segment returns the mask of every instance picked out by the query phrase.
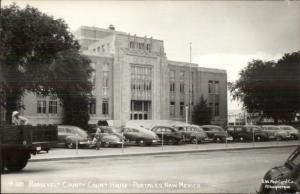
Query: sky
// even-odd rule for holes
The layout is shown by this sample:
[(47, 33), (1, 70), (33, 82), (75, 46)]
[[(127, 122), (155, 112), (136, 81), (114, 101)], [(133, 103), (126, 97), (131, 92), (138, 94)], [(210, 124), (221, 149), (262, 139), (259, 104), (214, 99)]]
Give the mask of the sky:
[[(94, 26), (102, 28), (106, 28), (111, 24), (115, 25), (116, 30), (138, 35), (150, 37), (164, 41), (165, 49), (168, 59), (171, 60), (190, 62), (190, 51), (189, 47), (191, 42), (192, 48), (192, 62), (198, 64), (202, 67), (226, 69), (228, 76), (228, 81), (233, 82), (238, 79), (239, 73), (248, 63), (254, 59), (269, 60), (277, 60), (283, 56), (283, 54), (293, 52), (300, 50), (300, 1), (183, 1), (166, 1), (162, 0), (150, 1), (132, 1), (116, 0), (112, 1), (96, 0), (28, 0), (20, 1), (2, 0), (2, 5), (7, 5), (13, 2), (22, 7), (28, 4), (39, 9), (43, 12), (56, 18), (63, 18), (69, 26), (71, 31), (75, 30), (80, 26)], [(241, 108), (241, 104), (231, 100), (229, 95), (228, 102), (228, 110)]]

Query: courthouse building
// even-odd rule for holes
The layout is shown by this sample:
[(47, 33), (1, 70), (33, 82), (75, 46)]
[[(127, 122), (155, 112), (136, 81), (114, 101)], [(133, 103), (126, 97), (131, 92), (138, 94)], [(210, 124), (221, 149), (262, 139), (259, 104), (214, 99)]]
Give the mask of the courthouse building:
[[(168, 60), (163, 41), (149, 37), (142, 37), (115, 30), (112, 25), (107, 29), (82, 26), (74, 34), (81, 46), (82, 53), (90, 58), (92, 62), (92, 67), (96, 70), (92, 78), (94, 88), (92, 93), (93, 97), (90, 101), (89, 114), (90, 112), (90, 123), (95, 123), (100, 119), (111, 120), (115, 126), (123, 125), (130, 120), (140, 120), (144, 119), (159, 120), (172, 120), (185, 121), (186, 115), (200, 100), (201, 96), (208, 100), (208, 105), (213, 109), (213, 119), (212, 123), (219, 124), (225, 124), (227, 120), (227, 75), (225, 70), (198, 67), (198, 65), (193, 63), (183, 62)], [(57, 98), (53, 97), (44, 98), (30, 93), (24, 96), (23, 101), (25, 108), (22, 113), (29, 119), (31, 124), (48, 123), (60, 123), (62, 119), (62, 108)], [(188, 120), (191, 118), (189, 113)]]

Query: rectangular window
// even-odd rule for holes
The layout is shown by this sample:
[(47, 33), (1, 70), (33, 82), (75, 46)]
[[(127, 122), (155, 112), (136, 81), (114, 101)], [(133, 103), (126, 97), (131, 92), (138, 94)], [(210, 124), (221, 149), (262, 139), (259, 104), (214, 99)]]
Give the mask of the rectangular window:
[(102, 114), (104, 115), (108, 115), (109, 113), (109, 104), (108, 99), (103, 99), (102, 104)]
[(208, 92), (209, 94), (214, 93), (214, 88), (213, 90), (214, 86), (213, 81), (211, 80), (209, 80), (208, 85)]
[(53, 114), (57, 114), (57, 101), (56, 100), (54, 101), (55, 100), (51, 100), (49, 101), (48, 112)]
[(96, 99), (95, 98), (91, 98), (89, 102), (89, 114), (96, 114)]
[(170, 81), (169, 79), (170, 82), (170, 92), (175, 92), (175, 71), (174, 70), (170, 70), (170, 76), (169, 74), (170, 78), (169, 77)]
[(214, 112), (215, 116), (219, 116), (220, 115), (219, 110), (219, 103), (216, 103), (215, 106), (215, 111)]
[(170, 102), (170, 116), (175, 116), (175, 102)]
[(150, 44), (147, 44), (146, 47), (147, 51), (150, 51)]
[(134, 48), (134, 41), (130, 41), (130, 48)]
[(184, 102), (180, 102), (180, 116), (184, 116)]
[(37, 113), (41, 113), (42, 114), (46, 113), (46, 100), (38, 100), (37, 103)]

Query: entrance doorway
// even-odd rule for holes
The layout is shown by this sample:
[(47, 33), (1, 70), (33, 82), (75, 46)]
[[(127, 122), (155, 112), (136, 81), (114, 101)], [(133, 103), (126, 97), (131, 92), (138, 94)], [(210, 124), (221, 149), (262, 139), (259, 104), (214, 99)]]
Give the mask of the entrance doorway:
[(133, 120), (146, 120), (151, 119), (151, 101), (147, 101), (131, 100), (131, 112), (130, 119)]

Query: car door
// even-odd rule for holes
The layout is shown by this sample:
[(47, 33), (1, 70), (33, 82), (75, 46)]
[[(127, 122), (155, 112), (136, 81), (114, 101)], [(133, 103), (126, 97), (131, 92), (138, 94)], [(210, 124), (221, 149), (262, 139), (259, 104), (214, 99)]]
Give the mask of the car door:
[(207, 127), (202, 127), (205, 132), (206, 132), (209, 139), (214, 139), (214, 135), (215, 137), (214, 132), (215, 131), (211, 131), (214, 130)]
[(66, 128), (65, 127), (58, 127), (58, 143), (65, 143), (66, 135), (67, 137)]

